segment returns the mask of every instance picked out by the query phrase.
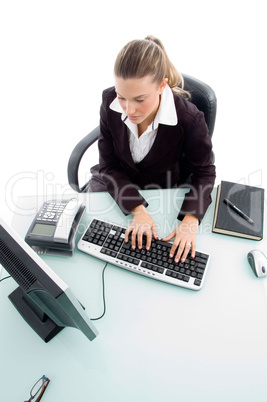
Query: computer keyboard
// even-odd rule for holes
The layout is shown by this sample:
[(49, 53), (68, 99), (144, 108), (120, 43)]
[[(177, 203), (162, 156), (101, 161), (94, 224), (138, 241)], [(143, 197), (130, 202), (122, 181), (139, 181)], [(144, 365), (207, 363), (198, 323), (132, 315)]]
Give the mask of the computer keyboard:
[[(153, 239), (149, 252), (143, 246), (142, 250), (138, 249), (133, 250), (131, 246), (131, 241), (125, 242), (125, 232), (126, 228), (109, 222), (97, 219), (93, 219), (81, 238), (77, 245), (78, 249), (88, 254), (125, 269), (145, 276), (171, 284), (193, 290), (201, 290), (205, 278), (210, 257), (207, 253), (197, 251), (194, 259), (189, 255), (185, 262), (174, 263), (174, 259), (169, 258), (170, 249), (173, 243)], [(145, 245), (145, 240), (142, 241)]]

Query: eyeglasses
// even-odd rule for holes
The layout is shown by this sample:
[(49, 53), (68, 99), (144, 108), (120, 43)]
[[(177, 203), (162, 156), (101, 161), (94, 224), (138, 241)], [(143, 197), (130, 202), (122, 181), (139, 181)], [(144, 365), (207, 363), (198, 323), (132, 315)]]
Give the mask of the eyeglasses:
[(40, 401), (50, 381), (50, 379), (43, 375), (33, 386), (30, 392), (30, 399), (24, 402), (32, 402), (30, 401), (38, 402)]

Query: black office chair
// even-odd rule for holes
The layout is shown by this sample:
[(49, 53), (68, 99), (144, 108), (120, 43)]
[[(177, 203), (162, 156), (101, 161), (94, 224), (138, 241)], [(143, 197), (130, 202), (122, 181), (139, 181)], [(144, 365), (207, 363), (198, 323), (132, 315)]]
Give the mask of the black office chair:
[[(201, 110), (204, 114), (210, 137), (212, 137), (214, 129), (216, 116), (217, 105), (217, 101), (215, 93), (212, 88), (203, 82), (190, 76), (183, 74), (184, 82), (184, 89), (191, 93), (191, 102), (195, 104), (199, 110)], [(75, 147), (70, 156), (68, 164), (68, 180), (71, 188), (78, 192), (86, 192), (88, 188), (88, 182), (80, 187), (78, 175), (79, 166), (84, 154), (90, 146), (96, 142), (100, 134), (100, 127), (98, 126), (81, 140)], [(189, 169), (183, 161), (181, 165), (181, 183), (187, 182), (190, 175)], [(213, 155), (213, 162), (214, 160), (214, 153)]]

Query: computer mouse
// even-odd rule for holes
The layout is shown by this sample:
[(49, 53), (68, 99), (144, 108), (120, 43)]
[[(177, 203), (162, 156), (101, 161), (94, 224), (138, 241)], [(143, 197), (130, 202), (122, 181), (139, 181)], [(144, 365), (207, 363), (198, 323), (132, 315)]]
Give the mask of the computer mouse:
[(262, 251), (258, 250), (253, 250), (249, 252), (247, 256), (249, 264), (250, 264), (253, 271), (257, 277), (267, 277), (267, 259), (265, 255)]

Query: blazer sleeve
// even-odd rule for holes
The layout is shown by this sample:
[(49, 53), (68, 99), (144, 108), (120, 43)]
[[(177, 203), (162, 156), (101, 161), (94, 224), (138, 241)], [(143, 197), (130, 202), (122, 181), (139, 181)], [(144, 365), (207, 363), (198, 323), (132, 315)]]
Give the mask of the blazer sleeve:
[(213, 188), (216, 174), (215, 173), (215, 167), (212, 161), (212, 145), (208, 130), (203, 113), (198, 110), (194, 118), (188, 119), (188, 121), (185, 125), (185, 139), (184, 144), (185, 162), (189, 167), (189, 169), (192, 173), (192, 180), (190, 185), (185, 185), (190, 189), (188, 193), (186, 193), (178, 218), (181, 221), (186, 214), (192, 214), (196, 216), (200, 223), (203, 218), (208, 207), (211, 202), (211, 192)]
[[(123, 168), (121, 163), (114, 150), (114, 142), (113, 135), (116, 135), (116, 126), (109, 116), (115, 112), (109, 112), (109, 105), (111, 102), (110, 98), (106, 96), (106, 90), (103, 93), (103, 99), (100, 111), (100, 134), (98, 142), (99, 152), (100, 157), (99, 162), (100, 167), (99, 171), (107, 187), (108, 191), (125, 215), (130, 214), (131, 210), (137, 206), (142, 204), (146, 207), (148, 204), (138, 191), (138, 186), (132, 183), (129, 177)], [(124, 123), (120, 120), (120, 125), (123, 125), (124, 130)], [(120, 117), (118, 114), (118, 120)]]

